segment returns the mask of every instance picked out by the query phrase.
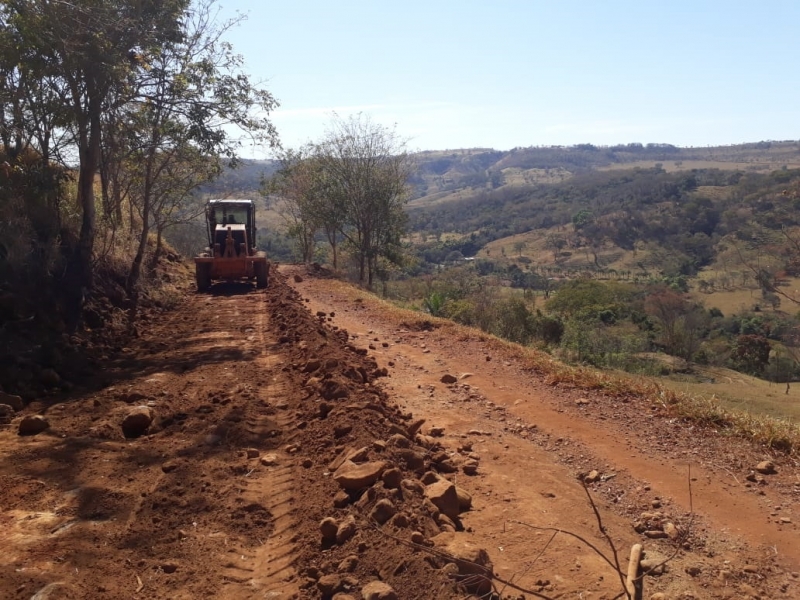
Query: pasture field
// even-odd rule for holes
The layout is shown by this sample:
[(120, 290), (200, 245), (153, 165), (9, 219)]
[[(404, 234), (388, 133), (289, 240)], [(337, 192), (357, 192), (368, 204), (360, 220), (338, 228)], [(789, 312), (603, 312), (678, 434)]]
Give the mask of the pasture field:
[(680, 392), (697, 398), (719, 403), (723, 407), (730, 410), (744, 411), (752, 415), (754, 419), (764, 416), (781, 419), (800, 424), (800, 383), (791, 384), (787, 395), (785, 383), (774, 383), (746, 375), (732, 370), (719, 367), (709, 367), (694, 365), (692, 374), (676, 374), (656, 379), (659, 384), (676, 392)]

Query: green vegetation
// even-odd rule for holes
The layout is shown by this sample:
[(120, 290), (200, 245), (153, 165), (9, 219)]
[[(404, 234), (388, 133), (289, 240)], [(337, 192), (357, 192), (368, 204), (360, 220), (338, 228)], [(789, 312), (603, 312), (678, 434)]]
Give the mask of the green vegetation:
[(69, 331), (77, 329), (85, 317), (86, 301), (109, 282), (95, 278), (101, 270), (112, 274), (115, 302), (127, 310), (132, 324), (150, 273), (165, 251), (164, 237), (197, 217), (200, 188), (219, 175), (225, 161), (235, 161), (238, 144), (236, 128), (265, 144), (275, 143), (275, 132), (266, 116), (276, 105), (270, 93), (253, 85), (242, 69), (242, 60), (221, 38), (236, 22), (216, 24), (213, 0), (132, 1), (128, 0), (56, 2), (41, 0), (0, 0), (0, 219), (0, 289), (9, 295), (0, 322), (26, 320), (30, 315), (30, 296), (38, 299), (33, 310), (43, 316), (37, 323), (63, 319)]
[(407, 220), (403, 207), (407, 197), (407, 184), (412, 165), (402, 142), (394, 131), (373, 123), (365, 116), (359, 115), (346, 120), (335, 119), (330, 130), (322, 140), (297, 151), (284, 152), (281, 169), (265, 185), (265, 193), (277, 195), (284, 208), (283, 213), (287, 226), (286, 233), (294, 239), (303, 261), (310, 262), (315, 256), (318, 235), (323, 235), (329, 246), (334, 269), (338, 268), (338, 251), (340, 241), (355, 263), (359, 281), (371, 287), (376, 276), (384, 279), (388, 266), (401, 264), (403, 259), (401, 243)]

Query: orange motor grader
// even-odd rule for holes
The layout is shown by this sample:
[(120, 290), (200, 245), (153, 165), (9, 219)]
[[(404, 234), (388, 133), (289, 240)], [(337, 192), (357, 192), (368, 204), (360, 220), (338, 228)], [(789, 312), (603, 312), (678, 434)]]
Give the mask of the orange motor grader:
[(264, 252), (256, 250), (255, 243), (256, 232), (255, 217), (255, 207), (252, 200), (220, 200), (216, 199), (207, 201), (205, 212), (209, 245), (203, 253), (195, 258), (197, 289), (202, 292), (209, 289), (213, 281), (219, 280), (230, 281), (245, 279), (255, 280), (258, 288), (267, 288), (269, 266)]

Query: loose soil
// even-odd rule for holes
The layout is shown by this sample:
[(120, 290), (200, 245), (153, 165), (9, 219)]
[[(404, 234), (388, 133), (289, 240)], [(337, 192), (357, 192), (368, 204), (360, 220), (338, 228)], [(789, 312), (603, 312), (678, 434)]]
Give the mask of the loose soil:
[[(164, 314), (90, 375), (58, 374), (75, 386), (68, 396), (44, 396), (26, 405), (0, 433), (0, 524), (0, 598), (388, 598), (370, 593), (371, 582), (385, 581), (401, 599), (454, 599), (481, 594), (487, 570), (468, 577), (466, 562), (453, 562), (452, 553), (480, 559), (483, 548), (493, 561), (494, 587), (504, 598), (615, 598), (622, 592), (611, 544), (624, 571), (632, 544), (643, 544), (649, 564), (667, 563), (644, 578), (644, 598), (800, 598), (800, 472), (793, 461), (680, 420), (656, 400), (594, 396), (532, 372), (514, 351), (478, 333), (383, 309), (379, 302), (298, 267), (285, 267), (263, 292), (248, 286), (214, 286), (211, 294), (189, 294), (179, 310)], [(147, 406), (155, 418), (140, 437), (126, 438), (120, 425), (129, 412)], [(463, 500), (456, 513), (443, 508), (432, 492), (444, 480), (455, 483)], [(22, 418), (44, 414), (51, 427), (37, 435), (18, 435)], [(345, 475), (344, 459), (373, 472), (359, 483)], [(752, 469), (765, 458), (775, 462), (777, 473), (762, 475)]]

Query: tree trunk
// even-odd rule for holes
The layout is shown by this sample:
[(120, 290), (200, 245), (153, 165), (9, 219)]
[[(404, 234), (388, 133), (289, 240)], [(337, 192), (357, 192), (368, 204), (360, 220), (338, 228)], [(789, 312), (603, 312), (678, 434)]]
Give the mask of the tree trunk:
[(156, 223), (156, 246), (150, 261), (150, 268), (151, 272), (156, 269), (161, 256), (163, 252), (163, 225), (160, 223)]
[(145, 170), (144, 187), (142, 201), (142, 227), (136, 252), (126, 284), (126, 289), (131, 301), (128, 317), (128, 326), (132, 328), (135, 322), (138, 310), (139, 296), (139, 284), (141, 276), (141, 271), (148, 240), (150, 225), (150, 204), (152, 192), (152, 175), (154, 156), (154, 149), (148, 154)]
[[(100, 150), (100, 102), (90, 96), (89, 103), (89, 116), (79, 120), (79, 157), (80, 161), (78, 183), (78, 201), (82, 211), (82, 220), (78, 243), (68, 264), (65, 285), (66, 305), (66, 318), (69, 329), (73, 331), (78, 328), (86, 293), (91, 290), (93, 282), (93, 250), (96, 227), (96, 217), (94, 181), (98, 166)], [(79, 96), (75, 102), (80, 103)]]

